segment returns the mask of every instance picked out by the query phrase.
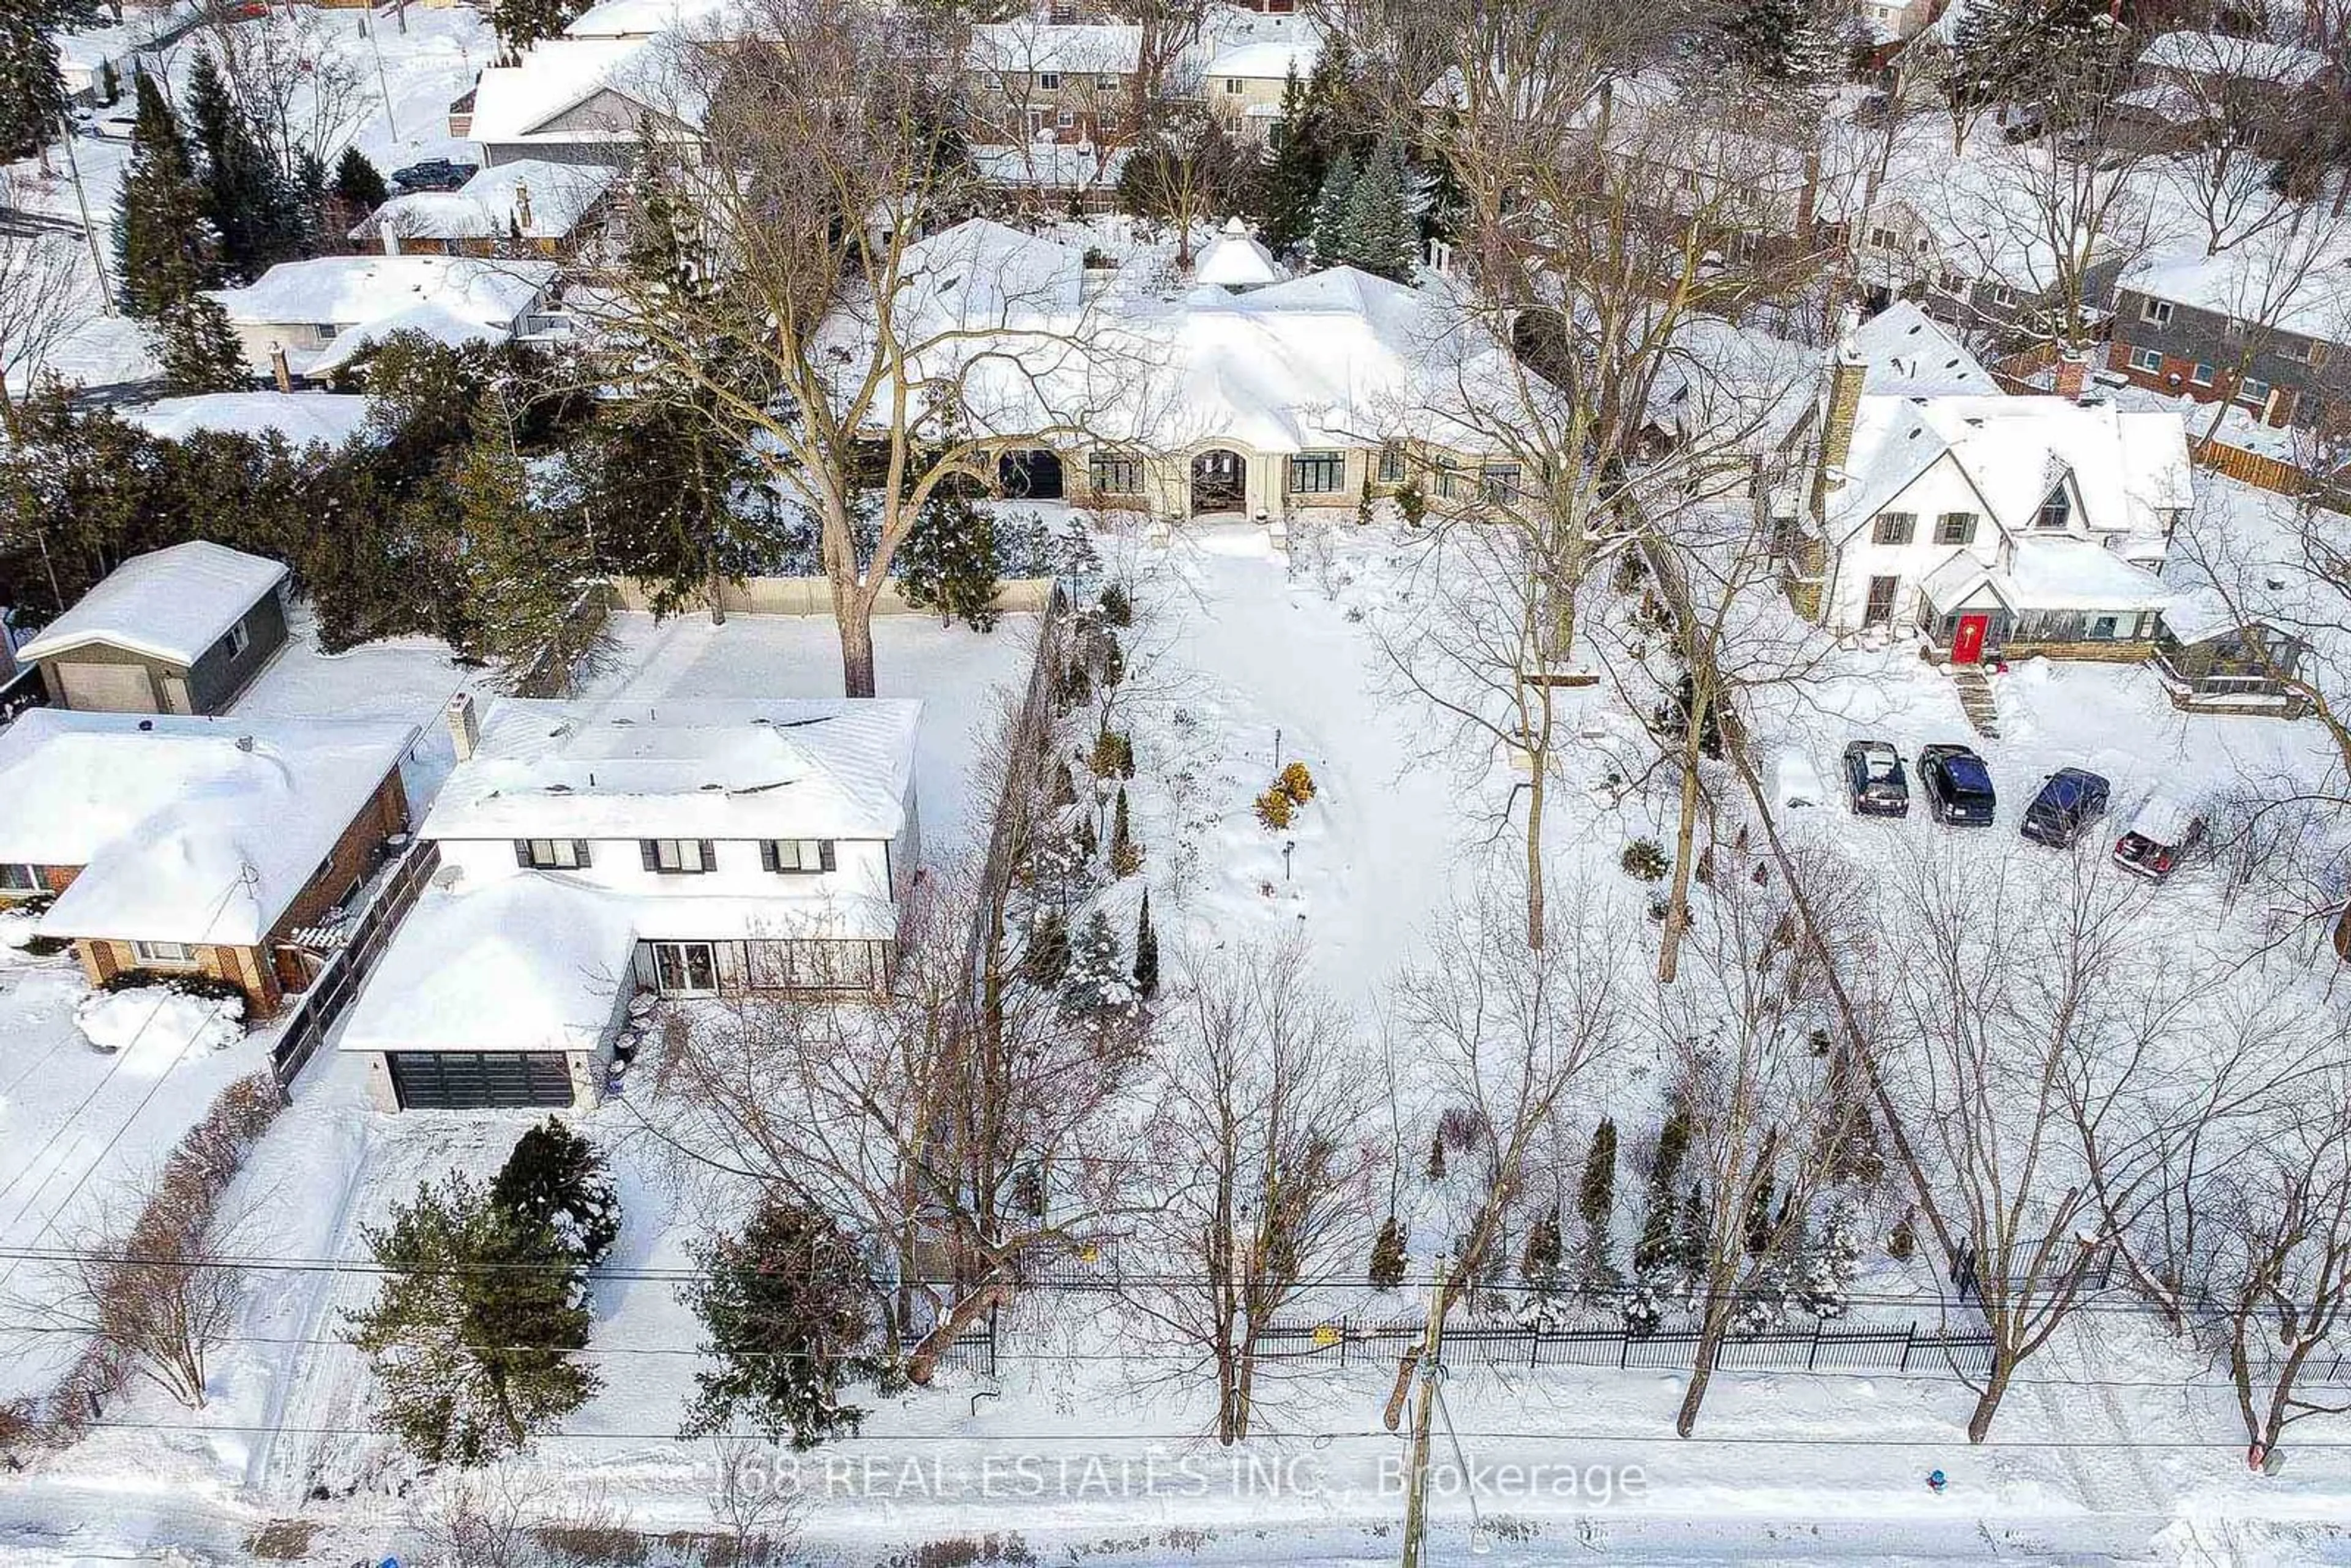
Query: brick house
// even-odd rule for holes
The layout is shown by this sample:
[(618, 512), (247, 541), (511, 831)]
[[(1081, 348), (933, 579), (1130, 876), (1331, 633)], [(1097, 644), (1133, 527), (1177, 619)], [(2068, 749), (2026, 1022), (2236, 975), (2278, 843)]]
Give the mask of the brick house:
[(90, 984), (99, 985), (128, 970), (200, 975), (232, 982), (246, 993), (249, 1018), (266, 1018), (314, 977), (324, 957), (306, 934), (363, 883), (387, 840), (407, 829), (410, 809), (399, 768), (416, 733), (413, 726), (349, 720), (254, 720), (34, 709), (0, 735), (0, 794), (11, 806), (0, 821), (0, 896), (16, 903), (45, 900), (36, 934), (69, 942)]
[(976, 122), (975, 141), (991, 143), (1037, 142), (1097, 146), (1117, 144), (1133, 127), (1144, 38), (1141, 26), (1104, 23), (1061, 24), (1031, 18), (973, 26), (964, 56), (964, 78)]
[(2216, 255), (2180, 251), (2150, 258), (2125, 274), (2117, 284), (2107, 367), (2141, 385), (2202, 402), (2230, 401), (2267, 423), (2282, 427), (2315, 425), (2344, 402), (2343, 358), (2351, 346), (2351, 245), (2336, 245), (2316, 256), (2297, 251), (2294, 236), (2250, 241)]

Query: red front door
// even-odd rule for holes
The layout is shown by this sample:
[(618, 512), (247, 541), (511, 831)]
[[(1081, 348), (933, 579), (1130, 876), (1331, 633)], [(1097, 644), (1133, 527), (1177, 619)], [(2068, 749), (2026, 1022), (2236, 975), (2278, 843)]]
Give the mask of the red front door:
[(1977, 613), (1961, 616), (1952, 643), (1952, 659), (1955, 664), (1972, 664), (1980, 662), (1988, 629), (1989, 614)]

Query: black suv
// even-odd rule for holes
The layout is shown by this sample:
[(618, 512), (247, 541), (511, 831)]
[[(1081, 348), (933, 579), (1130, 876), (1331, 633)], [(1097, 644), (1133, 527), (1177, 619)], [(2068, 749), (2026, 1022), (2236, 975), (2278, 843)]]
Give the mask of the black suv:
[(476, 166), (444, 159), (428, 159), (398, 170), (392, 175), (392, 184), (405, 192), (449, 192), (462, 188), (477, 172)]
[(2020, 831), (2024, 838), (2053, 848), (2069, 848), (2109, 810), (2110, 785), (2104, 777), (2080, 768), (2065, 768), (2049, 776), (2024, 812)]
[(1932, 819), (1947, 825), (1989, 826), (1994, 821), (1996, 795), (1985, 764), (1970, 748), (1961, 746), (1940, 744), (1923, 747), (1918, 758), (1919, 781)]
[(1909, 788), (1902, 761), (1895, 747), (1883, 741), (1857, 740), (1848, 744), (1844, 754), (1844, 782), (1850, 809), (1856, 814), (1907, 817), (1909, 808)]

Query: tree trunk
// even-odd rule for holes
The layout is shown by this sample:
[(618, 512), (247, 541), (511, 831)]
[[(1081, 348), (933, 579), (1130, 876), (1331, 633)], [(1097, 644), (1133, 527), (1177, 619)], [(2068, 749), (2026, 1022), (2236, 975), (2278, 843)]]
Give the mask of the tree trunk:
[[(1702, 721), (1694, 711), (1692, 737), (1686, 743), (1677, 844), (1673, 861), (1672, 879), (1656, 975), (1660, 983), (1673, 984), (1677, 975), (1678, 951), (1683, 930), (1687, 923), (1687, 902), (1698, 799), (1698, 752), (1695, 730)], [(1693, 701), (1693, 710), (1699, 710), (1699, 703)]]
[(1532, 765), (1525, 847), (1527, 888), (1528, 941), (1531, 949), (1540, 951), (1545, 944), (1545, 895), (1541, 843), (1548, 747), (1530, 753)]
[(1677, 1416), (1676, 1428), (1677, 1437), (1686, 1438), (1691, 1436), (1709, 1385), (1712, 1370), (1729, 1326), (1730, 1298), (1728, 1290), (1709, 1288), (1701, 1321), (1693, 1370)]
[(722, 598), (725, 583), (724, 575), (714, 565), (708, 577), (706, 593), (711, 622), (715, 625), (726, 624), (726, 615)]
[(1991, 1370), (1968, 1426), (1970, 1443), (1980, 1444), (1984, 1441), (2008, 1387), (2013, 1370), (2013, 1364), (2005, 1347), (1995, 1345)]
[(872, 632), (872, 602), (861, 593), (854, 591), (846, 595), (836, 594), (838, 626), (841, 651), (844, 696), (868, 699), (876, 695), (875, 664)]
[(1011, 1293), (1007, 1286), (997, 1284), (968, 1293), (918, 1344), (909, 1360), (906, 1371), (909, 1382), (918, 1386), (929, 1386), (935, 1375), (938, 1361), (960, 1335), (991, 1308), (1002, 1304)]

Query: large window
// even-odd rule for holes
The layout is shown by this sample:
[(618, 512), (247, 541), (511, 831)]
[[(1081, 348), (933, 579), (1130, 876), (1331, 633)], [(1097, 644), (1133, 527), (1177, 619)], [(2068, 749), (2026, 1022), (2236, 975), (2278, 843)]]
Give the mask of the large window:
[(583, 840), (525, 839), (515, 841), (517, 865), (534, 869), (585, 869), (590, 865), (590, 845)]
[(2169, 301), (2152, 298), (2147, 298), (2142, 301), (2141, 319), (2147, 322), (2158, 325), (2168, 325), (2173, 316), (2173, 305)]
[(1521, 470), (1517, 463), (1489, 463), (1483, 468), (1483, 483), (1485, 497), (1490, 502), (1506, 503), (1516, 500), (1520, 493)]
[(1096, 452), (1090, 457), (1090, 484), (1094, 492), (1104, 495), (1129, 496), (1141, 494), (1143, 487), (1141, 461), (1137, 457)]
[(187, 967), (194, 963), (194, 950), (187, 944), (166, 941), (133, 941), (131, 945), (134, 956), (141, 965)]
[(1904, 546), (1914, 542), (1917, 519), (1915, 513), (1900, 512), (1885, 512), (1877, 515), (1874, 521), (1872, 543), (1884, 546)]
[(2265, 405), (2272, 391), (2270, 382), (2255, 378), (2246, 377), (2240, 380), (2236, 392), (2236, 401), (2257, 410)]
[(1976, 536), (1977, 515), (1970, 512), (1947, 512), (1938, 517), (1936, 542), (1940, 545), (1965, 545), (1972, 543)]
[(2035, 528), (2042, 529), (2061, 529), (2066, 527), (2070, 519), (2071, 508), (2066, 487), (2062, 482), (2051, 491), (2040, 507), (2035, 521)]
[(658, 990), (664, 994), (709, 994), (718, 990), (718, 973), (714, 945), (706, 942), (654, 942), (650, 944)]
[(2128, 364), (2132, 370), (2142, 373), (2158, 374), (2163, 370), (2164, 357), (2160, 350), (2147, 348), (2133, 348), (2129, 350)]
[(715, 868), (715, 848), (711, 841), (667, 839), (640, 841), (643, 869), (664, 874), (691, 874), (705, 873)]
[(1377, 476), (1379, 482), (1384, 484), (1400, 484), (1405, 479), (1407, 471), (1407, 455), (1404, 446), (1397, 443), (1390, 443), (1383, 445), (1379, 454)]
[(763, 870), (783, 873), (815, 873), (836, 870), (836, 850), (834, 841), (830, 840), (783, 840), (762, 841)]
[(1044, 90), (1058, 90), (1061, 85), (1061, 75), (1057, 72), (1041, 72), (1038, 78), (1038, 86)]
[(1293, 494), (1335, 494), (1343, 487), (1344, 455), (1339, 452), (1302, 452), (1290, 459), (1288, 490)]
[(37, 867), (30, 864), (6, 863), (0, 865), (0, 892), (14, 893), (41, 892), (45, 887)]
[(2215, 374), (2213, 367), (2210, 363), (2199, 362), (2192, 369), (2190, 379), (2193, 383), (2201, 386), (2209, 386), (2212, 384)]

